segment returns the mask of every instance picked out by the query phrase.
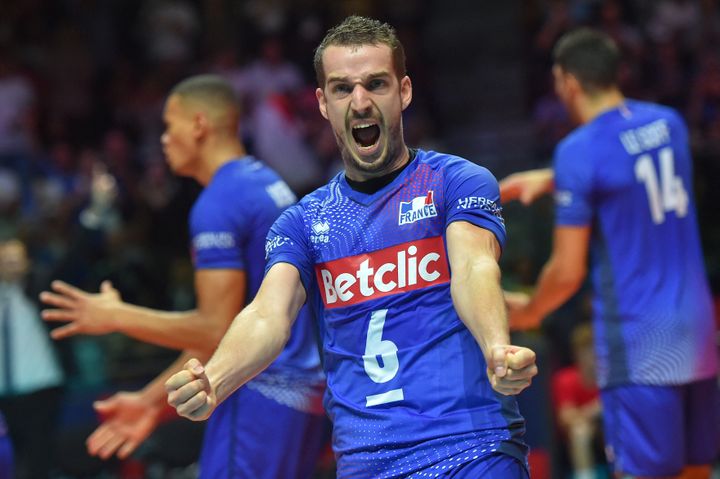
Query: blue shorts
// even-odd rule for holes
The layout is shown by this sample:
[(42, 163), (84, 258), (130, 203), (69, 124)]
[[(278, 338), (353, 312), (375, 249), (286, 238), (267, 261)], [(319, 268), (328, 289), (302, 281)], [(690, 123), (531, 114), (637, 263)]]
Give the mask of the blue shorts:
[(208, 421), (200, 459), (200, 479), (306, 479), (312, 476), (325, 439), (327, 421), (325, 416), (305, 413), (283, 405), (247, 387), (241, 387), (217, 408)]
[(606, 446), (609, 460), (617, 473), (639, 476), (671, 476), (679, 474), (685, 465), (700, 465), (711, 464), (717, 456), (720, 445), (720, 395), (717, 378), (676, 386), (661, 386), (629, 385), (601, 390)]
[(519, 460), (512, 456), (500, 453), (496, 453), (489, 455), (481, 456), (474, 460), (457, 465), (456, 460), (461, 458), (451, 458), (424, 470), (415, 473), (410, 477), (413, 479), (434, 478), (443, 479), (474, 479), (480, 478), (487, 479), (528, 479), (529, 477), (527, 469)]

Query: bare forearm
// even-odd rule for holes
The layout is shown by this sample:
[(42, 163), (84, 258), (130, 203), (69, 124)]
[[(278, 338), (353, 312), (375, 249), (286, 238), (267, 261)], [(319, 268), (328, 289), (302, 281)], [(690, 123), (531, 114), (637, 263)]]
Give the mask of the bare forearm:
[(291, 322), (289, 318), (283, 318), (266, 314), (250, 305), (239, 315), (234, 320), (205, 369), (211, 385), (219, 402), (223, 401), (233, 392), (267, 367), (281, 352), (289, 338)]
[(566, 274), (554, 259), (551, 259), (545, 266), (542, 271), (538, 283), (537, 288), (530, 301), (527, 308), (532, 315), (541, 319), (555, 310), (567, 301), (579, 288), (582, 283), (584, 275), (572, 274)]
[(469, 329), (487, 357), (492, 346), (509, 344), (509, 336), (507, 319), (502, 291), (500, 284), (500, 271), (496, 262), (490, 258), (475, 260), (462, 272), (456, 272), (451, 285), (451, 291), (454, 305), (460, 317)]
[(197, 310), (181, 312), (166, 312), (123, 303), (112, 311), (112, 321), (115, 326), (115, 330), (142, 341), (173, 349), (188, 349), (212, 352), (224, 333), (222, 325), (210, 318), (201, 316)]

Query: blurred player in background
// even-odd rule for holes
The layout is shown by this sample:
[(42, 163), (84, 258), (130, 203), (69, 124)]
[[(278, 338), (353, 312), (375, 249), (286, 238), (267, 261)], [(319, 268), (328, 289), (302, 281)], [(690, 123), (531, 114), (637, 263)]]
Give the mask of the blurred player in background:
[[(94, 406), (107, 419), (87, 440), (88, 451), (105, 459), (115, 454), (121, 458), (127, 457), (156, 428), (166, 403), (165, 380), (191, 357), (209, 358), (233, 318), (256, 293), (263, 275), (265, 234), (283, 209), (295, 202), (295, 195), (274, 172), (246, 153), (237, 135), (241, 115), (235, 96), (230, 86), (217, 75), (199, 75), (181, 82), (169, 93), (164, 112), (165, 131), (162, 136), (162, 145), (171, 169), (177, 174), (194, 178), (205, 187), (193, 207), (190, 218), (197, 309), (184, 312), (157, 311), (125, 303), (109, 282), (102, 283), (100, 294), (90, 294), (59, 281), (52, 282), (53, 292), (42, 292), (41, 300), (58, 308), (42, 312), (45, 320), (70, 322), (53, 332), (53, 338), (59, 339), (78, 334), (102, 334), (118, 332), (162, 346), (185, 350), (179, 359), (140, 392), (120, 392)], [(311, 477), (322, 445), (324, 416), (320, 402), (324, 383), (311, 316), (303, 310), (293, 328), (291, 337), (273, 365), (234, 394), (219, 409), (207, 426), (200, 462), (200, 474), (202, 478), (299, 479)]]
[(488, 170), (459, 157), (408, 148), (403, 138), (402, 113), (412, 100), (412, 84), (405, 71), (404, 51), (391, 26), (355, 15), (329, 31), (316, 51), (315, 65), (319, 86), (316, 92), (321, 114), (331, 122), (346, 170), (288, 210), (276, 221), (267, 238), (267, 274), (254, 301), (237, 317), (206, 368), (196, 359), (168, 381), (169, 399), (181, 415), (197, 420), (205, 418), (235, 389), (267, 366), (281, 351), (300, 306), (307, 301), (319, 314), (323, 340), (324, 365), (329, 384), (324, 402), (333, 422), (338, 478), (477, 477), (510, 479), (527, 477), (524, 422), (513, 396), (526, 388), (537, 371), (534, 351), (510, 344), (497, 260), (506, 235), (499, 209), (498, 184)]
[(718, 449), (718, 422), (717, 347), (710, 292), (703, 264), (692, 185), (692, 166), (687, 129), (681, 117), (668, 107), (625, 99), (616, 83), (619, 51), (609, 36), (586, 28), (566, 34), (555, 46), (553, 73), (557, 95), (580, 126), (556, 147), (553, 168), (513, 174), (500, 183), (502, 201), (518, 199), (528, 204), (543, 193), (555, 190), (556, 222), (552, 255), (544, 267), (533, 297), (511, 297), (510, 325), (519, 329), (537, 327), (542, 319), (573, 295), (585, 278), (587, 258), (590, 252), (594, 290), (594, 329), (598, 379), (603, 404), (605, 436), (608, 454), (618, 477), (664, 477), (707, 478)]

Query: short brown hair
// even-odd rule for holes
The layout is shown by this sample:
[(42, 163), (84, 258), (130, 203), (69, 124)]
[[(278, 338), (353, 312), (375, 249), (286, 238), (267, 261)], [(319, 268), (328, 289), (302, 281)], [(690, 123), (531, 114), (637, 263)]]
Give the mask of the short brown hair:
[(562, 70), (575, 76), (583, 88), (588, 93), (593, 93), (616, 86), (620, 59), (620, 52), (612, 37), (601, 31), (583, 27), (565, 34), (557, 41), (553, 51), (553, 60)]
[(395, 72), (398, 78), (406, 76), (406, 69), (404, 48), (399, 40), (393, 27), (388, 24), (370, 18), (358, 16), (349, 16), (340, 24), (330, 29), (315, 51), (314, 58), (314, 64), (318, 85), (322, 88), (325, 83), (325, 75), (322, 56), (327, 46), (384, 45), (389, 46), (392, 52), (393, 61)]

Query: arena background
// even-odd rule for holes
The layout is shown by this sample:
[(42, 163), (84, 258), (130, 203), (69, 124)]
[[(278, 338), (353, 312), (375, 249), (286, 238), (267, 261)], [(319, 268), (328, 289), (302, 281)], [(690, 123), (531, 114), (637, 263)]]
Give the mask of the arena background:
[[(552, 91), (549, 54), (555, 38), (575, 25), (592, 25), (611, 33), (624, 52), (621, 83), (628, 96), (672, 105), (682, 113), (690, 126), (695, 163), (695, 188), (708, 272), (716, 299), (720, 293), (720, 224), (718, 217), (720, 167), (720, 7), (715, 0), (509, 0), (505, 1), (221, 0), (3, 0), (0, 11), (0, 240), (18, 236), (28, 245), (33, 264), (26, 288), (34, 299), (55, 277), (95, 292), (101, 280), (110, 278), (130, 303), (175, 311), (193, 307), (192, 267), (189, 259), (186, 216), (199, 188), (194, 182), (173, 177), (165, 166), (159, 141), (164, 94), (179, 80), (194, 73), (213, 72), (227, 76), (242, 96), (246, 115), (242, 135), (253, 153), (276, 168), (300, 194), (326, 181), (340, 166), (333, 135), (317, 111), (312, 54), (327, 28), (352, 13), (376, 17), (394, 24), (405, 46), (414, 87), (413, 103), (404, 116), (408, 145), (456, 153), (489, 168), (499, 178), (518, 170), (549, 165), (553, 147), (572, 127)], [(98, 423), (91, 402), (121, 389), (136, 389), (173, 360), (175, 353), (116, 335), (79, 337), (56, 344), (66, 375), (60, 425), (53, 433), (57, 444), (54, 478), (192, 477), (202, 427), (177, 420), (169, 423), (130, 462), (102, 461), (86, 456), (83, 441)], [(588, 316), (584, 290), (573, 302), (546, 320), (542, 330), (516, 339), (538, 350), (542, 372), (531, 389), (520, 397), (528, 423), (528, 440), (533, 448), (533, 477), (566, 477), (566, 465), (559, 452), (562, 441), (554, 427), (549, 385), (551, 373), (571, 361), (568, 333)], [(529, 288), (549, 251), (553, 205), (546, 199), (527, 209), (510, 204), (505, 209), (509, 241), (501, 262), (506, 288)], [(91, 186), (100, 164), (117, 180), (117, 193), (104, 198)], [(78, 218), (93, 201), (104, 206), (102, 221), (90, 230)], [(318, 477), (333, 477), (331, 455), (318, 465)]]

